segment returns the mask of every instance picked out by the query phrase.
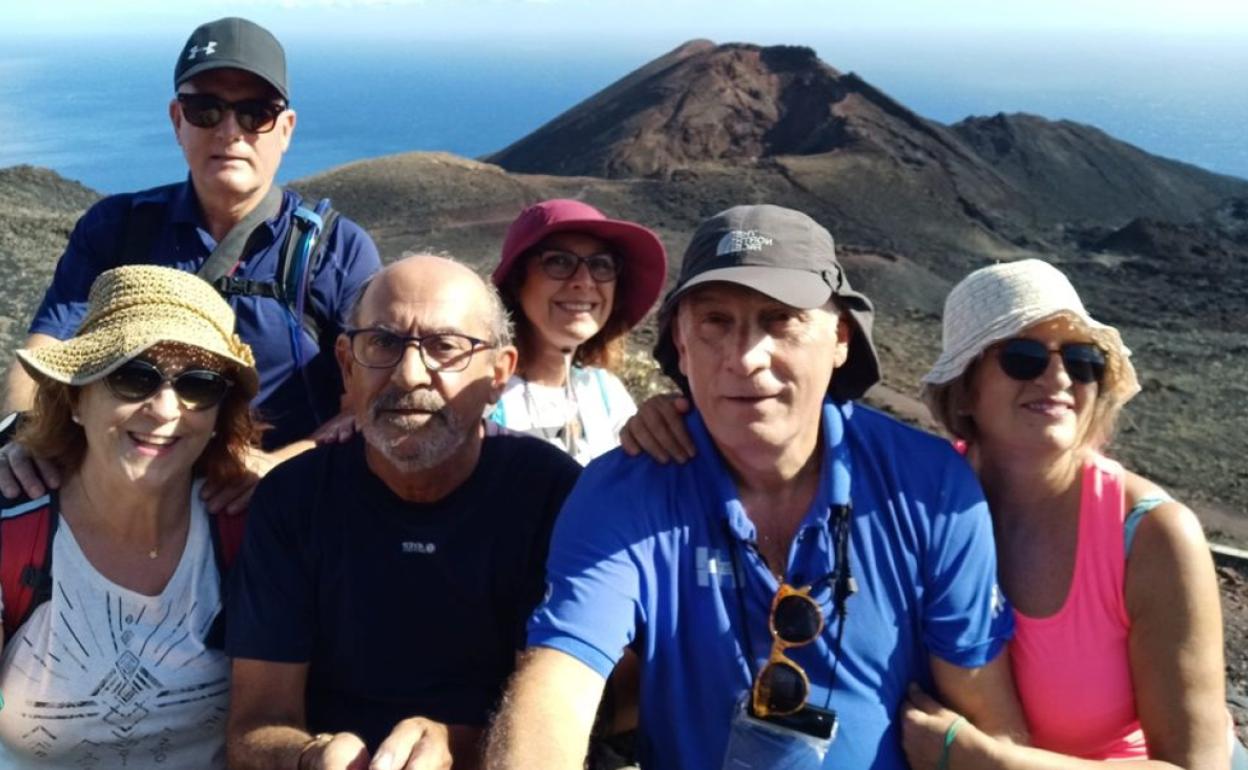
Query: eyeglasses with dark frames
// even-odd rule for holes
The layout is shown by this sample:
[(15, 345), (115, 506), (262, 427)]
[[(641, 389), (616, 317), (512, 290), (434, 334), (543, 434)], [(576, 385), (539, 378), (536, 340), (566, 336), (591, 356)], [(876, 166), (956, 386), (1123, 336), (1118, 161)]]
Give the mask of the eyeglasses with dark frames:
[(408, 347), (415, 346), (426, 369), (433, 372), (459, 372), (467, 368), (476, 350), (495, 348), (494, 343), (457, 332), (440, 332), (417, 336), (406, 336), (381, 328), (365, 328), (349, 329), (344, 332), (349, 339), (352, 356), (356, 362), (367, 368), (386, 369), (396, 366), (401, 360)]
[(177, 98), (184, 117), (191, 125), (204, 129), (213, 129), (222, 122), (227, 111), (233, 111), (240, 128), (249, 133), (263, 134), (272, 131), (280, 114), (289, 107), (284, 101), (267, 98), (229, 101), (212, 94), (188, 93), (178, 93)]
[(579, 269), (581, 264), (585, 264), (592, 280), (598, 283), (605, 283), (613, 281), (618, 277), (619, 265), (615, 256), (609, 253), (594, 254), (586, 257), (560, 250), (547, 250), (538, 254), (538, 262), (543, 274), (554, 280), (566, 280), (572, 278)]

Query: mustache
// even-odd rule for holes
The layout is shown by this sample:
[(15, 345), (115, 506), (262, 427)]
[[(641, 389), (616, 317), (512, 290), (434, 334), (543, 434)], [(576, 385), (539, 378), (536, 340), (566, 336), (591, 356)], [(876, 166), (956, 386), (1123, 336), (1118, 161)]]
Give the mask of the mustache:
[(416, 410), (432, 412), (437, 412), (445, 408), (447, 404), (446, 400), (434, 391), (407, 391), (389, 390), (376, 397), (369, 410), (374, 418), (384, 411), (395, 410)]

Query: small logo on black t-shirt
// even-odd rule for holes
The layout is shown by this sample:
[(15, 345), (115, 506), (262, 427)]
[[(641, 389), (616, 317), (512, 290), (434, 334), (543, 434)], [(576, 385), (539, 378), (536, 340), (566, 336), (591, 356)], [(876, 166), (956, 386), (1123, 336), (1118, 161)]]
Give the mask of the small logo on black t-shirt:
[(427, 555), (434, 554), (437, 549), (436, 544), (431, 542), (424, 542), (404, 541), (401, 545), (402, 553), (422, 554)]

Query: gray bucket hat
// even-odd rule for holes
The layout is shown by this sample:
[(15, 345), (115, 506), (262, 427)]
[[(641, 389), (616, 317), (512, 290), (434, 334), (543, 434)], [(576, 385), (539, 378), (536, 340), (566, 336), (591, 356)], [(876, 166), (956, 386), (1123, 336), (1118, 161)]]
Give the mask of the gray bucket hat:
[(850, 316), (852, 330), (847, 361), (834, 372), (827, 392), (841, 401), (859, 398), (880, 379), (878, 356), (872, 341), (873, 307), (866, 296), (852, 289), (843, 268), (836, 259), (833, 239), (828, 230), (802, 212), (778, 206), (762, 204), (737, 206), (721, 212), (704, 221), (695, 232), (685, 252), (676, 286), (667, 295), (659, 311), (659, 336), (653, 353), (663, 372), (688, 393), (688, 382), (679, 371), (677, 351), (671, 337), (671, 324), (679, 301), (689, 290), (701, 284), (720, 281), (734, 283), (760, 292), (795, 308), (808, 309), (820, 307), (835, 296), (839, 307)]
[(175, 88), (184, 82), (206, 71), (223, 68), (238, 69), (252, 74), (267, 82), (285, 99), (289, 99), (285, 54), (281, 44), (268, 30), (246, 19), (235, 17), (227, 17), (201, 25), (192, 32), (180, 53), (175, 67), (174, 78)]

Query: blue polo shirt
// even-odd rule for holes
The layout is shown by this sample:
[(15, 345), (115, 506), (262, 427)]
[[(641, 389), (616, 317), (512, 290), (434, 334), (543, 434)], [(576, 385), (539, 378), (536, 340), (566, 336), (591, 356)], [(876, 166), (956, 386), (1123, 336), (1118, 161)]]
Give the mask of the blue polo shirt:
[[(197, 273), (217, 244), (205, 226), (193, 185), (188, 181), (135, 193), (110, 196), (93, 205), (78, 221), (28, 331), (65, 339), (75, 334), (86, 310), (89, 289), (99, 273), (123, 263), (151, 263)], [(237, 317), (237, 334), (253, 348), (261, 385), (254, 403), (262, 419), (274, 426), (263, 438), (266, 448), (278, 447), (309, 435), (319, 423), (338, 413), (341, 381), (330, 343), (324, 349), (298, 322), (292, 324), (287, 307), (276, 299), (251, 296), (228, 297)], [(321, 321), (323, 340), (332, 340), (346, 324), (346, 313), (359, 285), (382, 265), (372, 239), (355, 223), (341, 216), (329, 239), (321, 265), (313, 278), (309, 297), (311, 314)], [(291, 213), (300, 203), (299, 195), (285, 190), (279, 214), (257, 229), (234, 275), (239, 278), (265, 282), (274, 281), (281, 249), (292, 223)], [(150, 254), (118, 256), (132, 210), (146, 206), (160, 207), (164, 212)], [(296, 367), (295, 344), (306, 362), (303, 371)]]
[[(561, 650), (607, 676), (627, 645), (643, 660), (641, 700), (642, 765), (650, 769), (720, 767), (734, 709), (771, 650), (767, 613), (779, 585), (755, 547), (755, 528), (741, 505), (736, 487), (696, 411), (686, 420), (697, 449), (696, 459), (684, 465), (662, 465), (614, 451), (589, 465), (566, 503), (555, 527), (547, 569), (547, 596), (530, 621), (528, 644)], [(784, 572), (788, 583), (801, 587), (832, 572), (836, 565), (830, 510), (849, 504), (849, 560), (858, 590), (848, 600), (842, 647), (832, 688), (834, 633), (830, 585), (819, 583), (813, 593), (829, 621), (815, 643), (786, 652), (809, 674), (812, 703), (838, 711), (840, 729), (824, 768), (906, 768), (896, 717), (910, 682), (930, 684), (929, 653), (962, 667), (978, 667), (994, 659), (1012, 634), (1012, 619), (998, 590), (991, 524), (981, 490), (969, 467), (948, 443), (858, 404), (827, 402), (822, 413), (823, 459), (819, 489), (794, 540)]]

